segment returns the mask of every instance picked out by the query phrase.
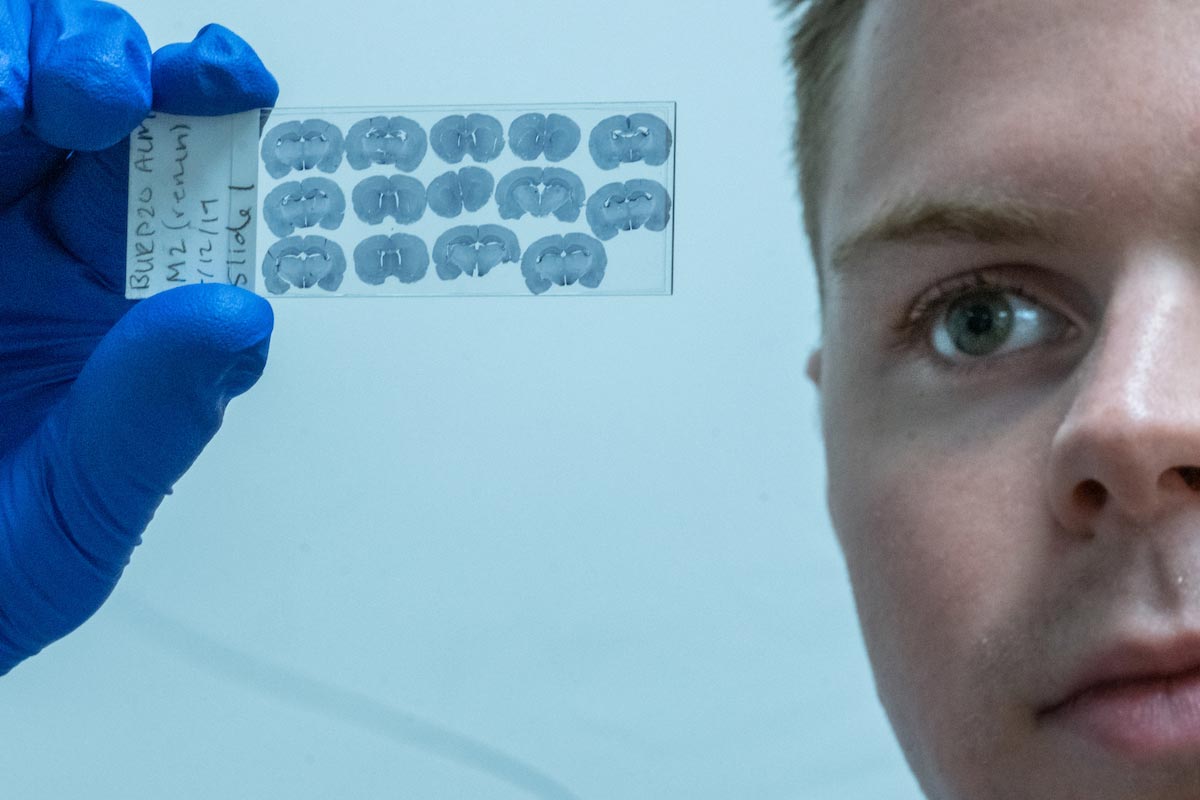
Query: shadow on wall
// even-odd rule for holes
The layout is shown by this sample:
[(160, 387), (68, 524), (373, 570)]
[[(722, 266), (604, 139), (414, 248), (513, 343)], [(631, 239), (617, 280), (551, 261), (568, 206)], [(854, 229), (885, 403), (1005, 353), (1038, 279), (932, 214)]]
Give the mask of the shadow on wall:
[(140, 600), (126, 596), (112, 602), (115, 617), (152, 642), (213, 674), (264, 694), (273, 696), (294, 707), (316, 712), (328, 718), (382, 735), (391, 740), (484, 773), (542, 800), (578, 800), (578, 796), (558, 781), (533, 766), (487, 744), (406, 712), (389, 708), (366, 695), (353, 692), (305, 676), (287, 667), (242, 652), (204, 634), (174, 618), (159, 612)]

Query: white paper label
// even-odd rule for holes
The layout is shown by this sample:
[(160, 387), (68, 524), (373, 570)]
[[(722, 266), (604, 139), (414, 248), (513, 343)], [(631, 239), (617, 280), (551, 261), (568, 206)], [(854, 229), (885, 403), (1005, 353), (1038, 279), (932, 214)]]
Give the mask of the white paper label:
[(194, 283), (224, 283), (254, 289), (256, 251), (258, 158), (260, 111), (256, 110), (218, 117), (184, 116), (154, 112), (130, 135), (126, 298), (141, 299), (173, 287)]

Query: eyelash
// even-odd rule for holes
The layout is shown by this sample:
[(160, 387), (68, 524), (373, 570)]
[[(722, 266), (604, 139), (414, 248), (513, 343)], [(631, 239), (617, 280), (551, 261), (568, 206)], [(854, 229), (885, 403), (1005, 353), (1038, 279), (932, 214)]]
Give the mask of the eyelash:
[(942, 311), (959, 299), (985, 289), (1018, 297), (1040, 307), (1045, 307), (1020, 284), (998, 278), (993, 271), (985, 270), (966, 276), (958, 276), (945, 280), (931, 288), (929, 292), (919, 300), (903, 319), (892, 327), (896, 340), (894, 351), (903, 353), (919, 351), (932, 356), (945, 371), (962, 375), (978, 373), (995, 368), (995, 364), (1006, 360), (1010, 356), (980, 357), (964, 363), (949, 361), (933, 349), (929, 341), (932, 325), (939, 321)]

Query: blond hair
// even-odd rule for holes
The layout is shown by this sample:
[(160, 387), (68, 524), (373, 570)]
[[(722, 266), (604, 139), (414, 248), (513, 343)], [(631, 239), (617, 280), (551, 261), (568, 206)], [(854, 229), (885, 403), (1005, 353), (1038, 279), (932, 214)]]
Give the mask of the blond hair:
[(848, 59), (851, 43), (868, 0), (774, 0), (786, 13), (807, 5), (806, 12), (796, 23), (790, 37), (789, 61), (795, 76), (795, 94), (797, 121), (793, 134), (794, 168), (798, 171), (800, 196), (804, 212), (804, 224), (816, 266), (820, 296), (824, 307), (824, 266), (821, 262), (822, 241), (819, 220), (818, 200), (827, 187), (830, 150), (839, 102), (839, 88)]

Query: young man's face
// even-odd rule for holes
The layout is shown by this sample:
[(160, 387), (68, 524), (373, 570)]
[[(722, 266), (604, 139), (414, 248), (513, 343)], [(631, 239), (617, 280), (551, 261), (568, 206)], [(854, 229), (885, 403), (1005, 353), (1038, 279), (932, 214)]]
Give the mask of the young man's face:
[[(829, 274), (823, 347), (808, 364), (819, 385), (828, 463), (830, 513), (843, 548), (879, 693), (911, 765), (931, 800), (1200, 799), (1200, 698), (1195, 687), (1147, 687), (1050, 713), (1091, 662), (1116, 645), (1138, 641), (1156, 645), (1200, 629), (1200, 471), (1200, 417), (1200, 3), (1172, 0), (871, 0), (849, 61), (822, 220), (827, 255), (898, 199), (1020, 203), (1034, 208), (969, 236), (989, 216), (982, 211), (940, 216), (959, 233), (944, 236), (937, 215), (925, 218), (922, 235), (859, 247)], [(933, 287), (951, 278), (968, 287), (982, 270), (1001, 288), (978, 288), (932, 313), (906, 340), (893, 330)], [(1200, 638), (1193, 638), (1186, 664), (1200, 665)]]

